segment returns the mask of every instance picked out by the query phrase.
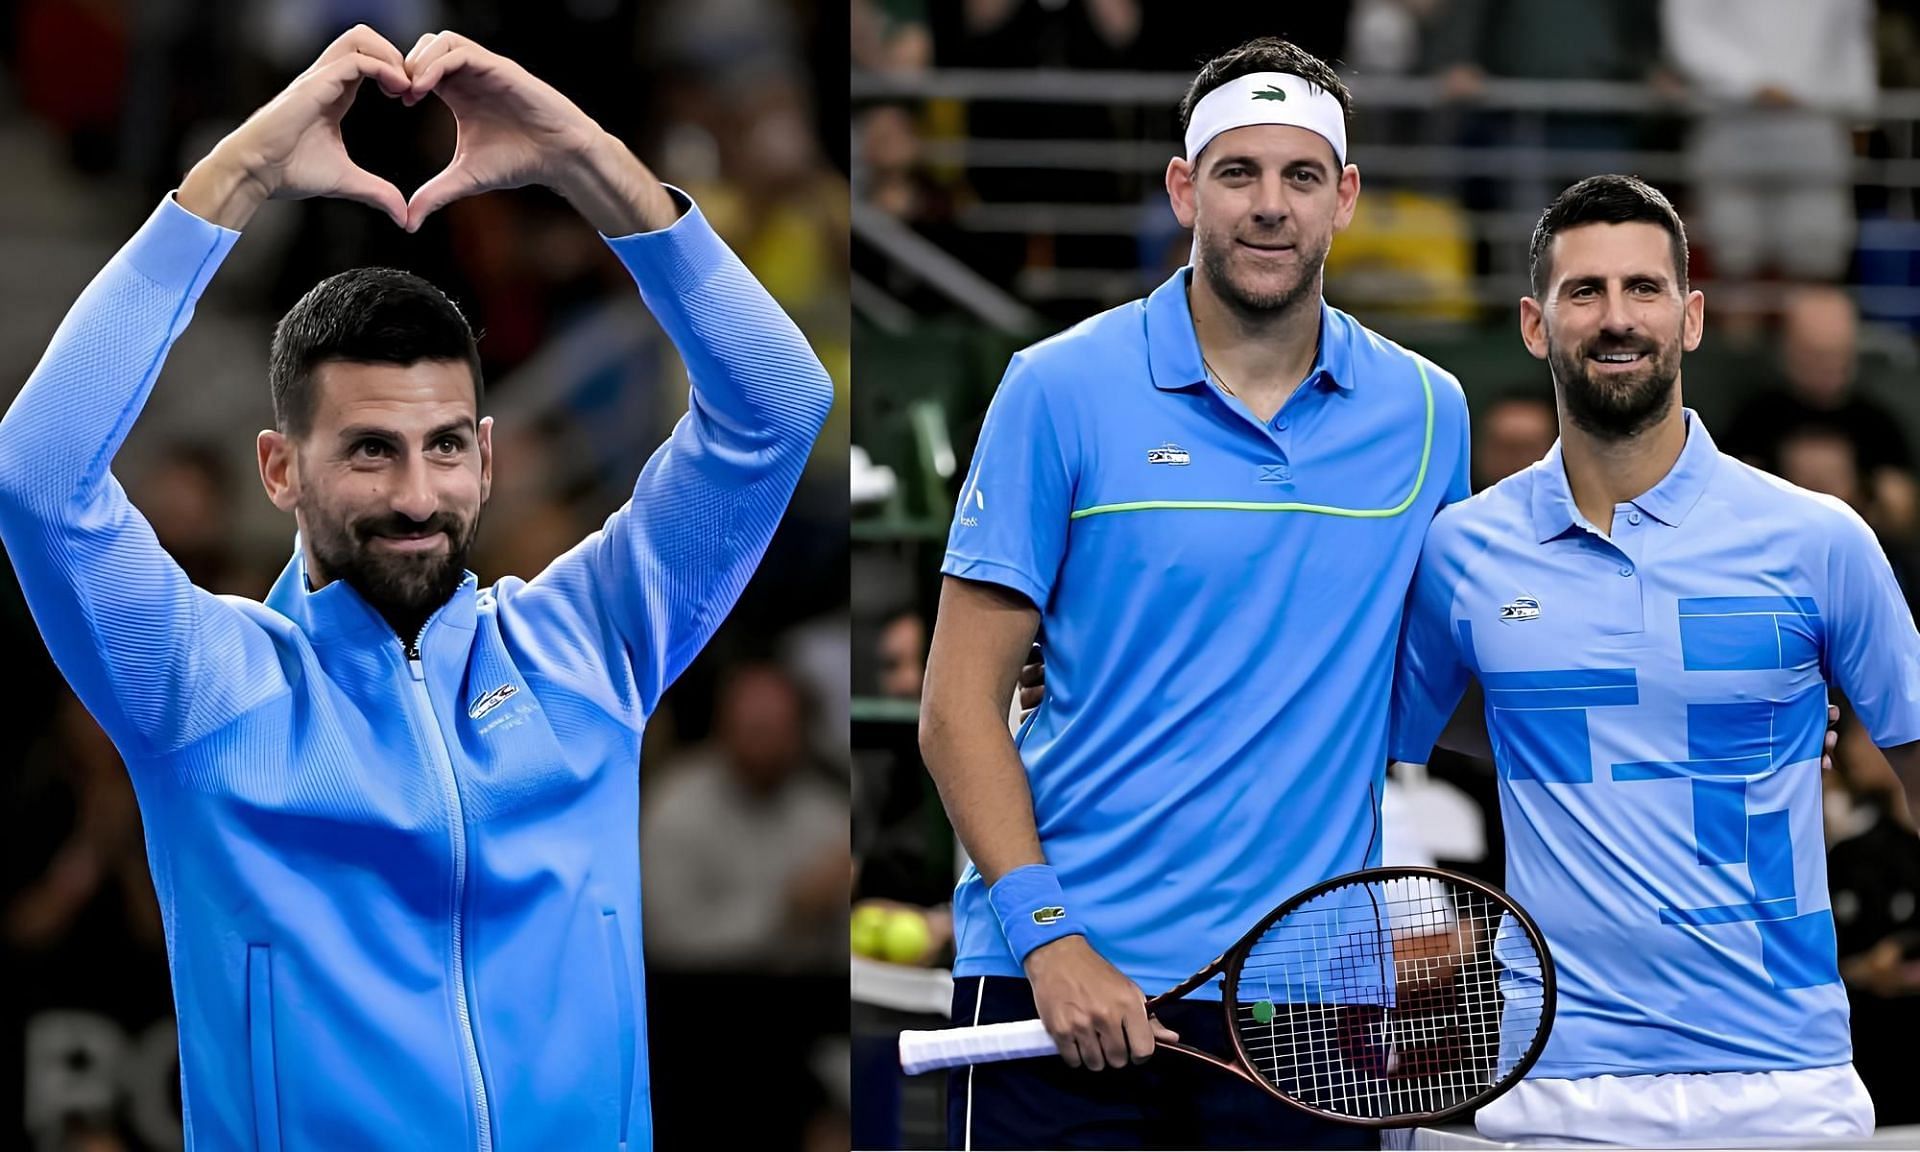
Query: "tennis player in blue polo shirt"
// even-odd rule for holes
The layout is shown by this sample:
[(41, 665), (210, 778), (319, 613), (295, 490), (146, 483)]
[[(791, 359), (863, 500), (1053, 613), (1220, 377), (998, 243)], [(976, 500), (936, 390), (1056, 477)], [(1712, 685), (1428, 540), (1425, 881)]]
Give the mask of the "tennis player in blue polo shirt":
[[(1015, 355), (991, 405), (953, 523), (925, 690), (921, 747), (971, 863), (955, 894), (955, 1023), (1044, 1018), (1066, 1059), (981, 1065), (955, 1073), (949, 1118), (955, 1148), (1371, 1147), (1375, 1133), (1316, 1121), (1237, 1080), (1184, 1060), (1138, 1067), (1167, 1027), (1189, 1041), (1226, 1044), (1205, 1004), (1150, 1024), (1142, 1004), (1210, 961), (1282, 898), (1326, 878), (1376, 861), (1392, 660), (1419, 545), (1437, 508), (1468, 493), (1468, 420), (1456, 380), (1322, 302), (1320, 274), (1333, 235), (1352, 217), (1360, 176), (1346, 161), (1347, 92), (1328, 66), (1286, 42), (1261, 39), (1207, 63), (1184, 100), (1185, 157), (1171, 160), (1166, 185), (1177, 217), (1195, 231), (1195, 259), (1146, 298), (1103, 313)], [(1017, 675), (1037, 631), (1048, 648), (1048, 699), (1015, 740), (1006, 723)]]
[(1427, 538), (1409, 603), (1393, 701), (1393, 756), (1424, 762), (1471, 675), (1481, 682), (1506, 823), (1508, 891), (1537, 918), (1558, 966), (1558, 1012), (1547, 1048), (1524, 1082), (1477, 1114), (1484, 1135), (1518, 1141), (1609, 1140), (1642, 1146), (1848, 1139), (1873, 1131), (1872, 1104), (1851, 1065), (1848, 1001), (1838, 969), (1824, 858), (1820, 766), (1830, 684), (1841, 688), (1915, 797), (1920, 791), (1920, 638), (1879, 545), (1863, 520), (1842, 502), (1797, 488), (1720, 453), (1697, 415), (1681, 405), (1680, 357), (1702, 337), (1704, 298), (1687, 287), (1685, 228), (1661, 193), (1628, 176), (1597, 176), (1570, 187), (1544, 214), (1532, 238), (1533, 295), (1520, 303), (1527, 348), (1552, 366), (1562, 437), (1544, 460), (1439, 515)]

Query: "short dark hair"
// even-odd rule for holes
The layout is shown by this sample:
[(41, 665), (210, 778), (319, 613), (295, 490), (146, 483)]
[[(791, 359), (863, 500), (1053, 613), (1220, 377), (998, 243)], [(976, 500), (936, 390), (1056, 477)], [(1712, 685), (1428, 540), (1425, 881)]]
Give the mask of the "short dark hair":
[(301, 298), (277, 324), (272, 340), (269, 369), (276, 428), (298, 439), (309, 431), (315, 407), (313, 376), (318, 366), (335, 362), (409, 365), (422, 361), (464, 361), (470, 368), (478, 407), (484, 386), (476, 337), (460, 309), (439, 289), (419, 276), (395, 269), (374, 267), (346, 271), (324, 279)]
[(1530, 287), (1537, 300), (1544, 292), (1551, 263), (1547, 255), (1554, 236), (1567, 229), (1586, 224), (1642, 222), (1658, 225), (1668, 232), (1678, 283), (1683, 292), (1688, 288), (1688, 248), (1684, 224), (1668, 198), (1657, 189), (1633, 175), (1604, 174), (1588, 177), (1564, 190), (1544, 211), (1532, 234), (1529, 253)]
[(1193, 109), (1208, 93), (1242, 76), (1263, 72), (1276, 72), (1294, 75), (1336, 97), (1345, 115), (1351, 115), (1351, 94), (1335, 70), (1325, 62), (1290, 42), (1276, 37), (1261, 37), (1242, 44), (1205, 62), (1194, 77), (1179, 106), (1179, 132), (1183, 139), (1190, 124)]

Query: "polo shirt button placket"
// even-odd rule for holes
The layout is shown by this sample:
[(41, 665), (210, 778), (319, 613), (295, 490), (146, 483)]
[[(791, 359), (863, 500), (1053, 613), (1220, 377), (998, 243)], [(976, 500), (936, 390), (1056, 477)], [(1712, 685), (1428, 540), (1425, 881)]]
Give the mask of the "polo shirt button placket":
[(1290, 482), (1292, 478), (1290, 421), (1283, 408), (1271, 423), (1269, 435), (1276, 453), (1273, 474), (1279, 481)]

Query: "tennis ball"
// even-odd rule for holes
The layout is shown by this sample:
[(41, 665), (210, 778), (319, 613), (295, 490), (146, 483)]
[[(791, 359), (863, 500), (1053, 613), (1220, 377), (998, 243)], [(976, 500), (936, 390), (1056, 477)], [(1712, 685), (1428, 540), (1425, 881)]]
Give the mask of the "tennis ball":
[(882, 955), (884, 931), (889, 917), (886, 908), (875, 904), (864, 904), (854, 907), (851, 918), (851, 947), (854, 954), (877, 958)]
[(896, 963), (917, 964), (925, 958), (931, 946), (931, 936), (925, 916), (916, 910), (900, 910), (888, 917), (882, 933), (882, 954), (885, 959)]

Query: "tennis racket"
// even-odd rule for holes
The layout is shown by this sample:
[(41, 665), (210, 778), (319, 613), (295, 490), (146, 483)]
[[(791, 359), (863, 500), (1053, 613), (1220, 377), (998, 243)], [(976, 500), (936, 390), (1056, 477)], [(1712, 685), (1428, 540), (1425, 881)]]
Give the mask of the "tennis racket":
[[(1156, 1045), (1240, 1076), (1294, 1106), (1323, 1118), (1372, 1128), (1438, 1123), (1485, 1104), (1521, 1080), (1544, 1048), (1554, 1015), (1555, 982), (1548, 948), (1532, 918), (1503, 892), (1472, 878), (1439, 868), (1374, 868), (1335, 877), (1289, 899), (1266, 916), (1220, 957), (1173, 989), (1147, 1001), (1147, 1012), (1221, 978), (1221, 1005), (1234, 1050), (1217, 1054), (1177, 1042)], [(982, 1062), (1059, 1055), (1043, 1022), (1036, 1020), (900, 1033), (901, 1067), (910, 1074)]]

